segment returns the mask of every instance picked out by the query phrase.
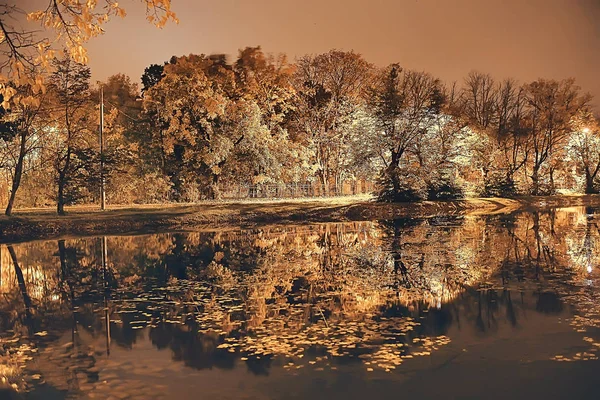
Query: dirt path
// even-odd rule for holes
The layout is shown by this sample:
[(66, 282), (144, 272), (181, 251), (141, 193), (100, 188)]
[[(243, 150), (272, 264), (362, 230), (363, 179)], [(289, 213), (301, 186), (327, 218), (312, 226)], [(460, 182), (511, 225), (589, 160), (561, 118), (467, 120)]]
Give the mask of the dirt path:
[(68, 215), (59, 217), (50, 209), (38, 209), (18, 210), (13, 217), (0, 216), (0, 243), (5, 243), (54, 238), (67, 236), (145, 233), (180, 230), (203, 230), (238, 226), (249, 227), (267, 224), (292, 224), (372, 220), (411, 217), (428, 217), (438, 215), (491, 214), (508, 213), (523, 209), (535, 209), (555, 207), (590, 206), (600, 206), (600, 196), (555, 196), (549, 197), (509, 199), (492, 198), (439, 202), (427, 202), (384, 204), (368, 201), (364, 198), (350, 197), (322, 199), (242, 202), (219, 202), (196, 204), (156, 205), (129, 207), (113, 207), (103, 212), (91, 207), (76, 207), (68, 209)]

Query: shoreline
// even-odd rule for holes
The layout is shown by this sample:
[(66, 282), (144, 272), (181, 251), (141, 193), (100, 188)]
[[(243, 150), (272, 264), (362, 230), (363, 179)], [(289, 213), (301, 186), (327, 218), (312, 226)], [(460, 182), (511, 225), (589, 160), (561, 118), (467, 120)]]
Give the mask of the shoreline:
[(57, 216), (52, 209), (33, 209), (17, 210), (12, 217), (0, 216), (0, 243), (14, 243), (38, 240), (46, 240), (64, 237), (142, 234), (170, 231), (212, 230), (239, 227), (251, 228), (263, 225), (268, 225), (363, 221), (400, 218), (427, 218), (442, 215), (488, 215), (555, 208), (586, 206), (600, 206), (600, 195), (581, 195), (571, 196), (561, 196), (506, 198), (477, 198), (447, 201), (423, 201), (411, 203), (378, 203), (362, 197), (352, 197), (258, 201), (211, 202), (195, 204), (170, 204), (130, 206), (114, 206), (103, 212), (90, 206), (77, 206), (69, 208), (66, 216)]

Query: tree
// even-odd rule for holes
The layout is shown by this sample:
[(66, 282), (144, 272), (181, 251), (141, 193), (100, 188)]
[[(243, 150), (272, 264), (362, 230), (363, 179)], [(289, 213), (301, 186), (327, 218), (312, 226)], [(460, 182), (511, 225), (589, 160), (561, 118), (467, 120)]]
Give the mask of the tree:
[(465, 79), (464, 85), (461, 94), (461, 105), (463, 116), (469, 127), (475, 134), (471, 144), (467, 149), (476, 167), (480, 169), (482, 174), (484, 187), (482, 194), (485, 195), (496, 194), (489, 191), (490, 172), (496, 168), (489, 162), (494, 158), (495, 146), (493, 146), (494, 141), (490, 139), (492, 127), (496, 116), (496, 95), (497, 97), (496, 85), (491, 75), (472, 71), (468, 75)]
[(386, 201), (404, 201), (421, 197), (416, 186), (422, 179), (414, 174), (414, 168), (400, 168), (410, 148), (415, 146), (417, 140), (428, 132), (434, 125), (445, 101), (441, 82), (427, 73), (404, 70), (397, 64), (392, 64), (377, 74), (373, 84), (368, 93), (367, 104), (376, 122), (376, 128), (379, 133), (379, 143), (384, 152), (385, 167), (381, 179), (382, 188), (379, 197)]
[(525, 97), (522, 88), (518, 87), (515, 81), (511, 79), (503, 80), (498, 86), (497, 93), (497, 105), (496, 107), (497, 119), (494, 135), (495, 140), (501, 152), (504, 175), (499, 193), (502, 195), (513, 195), (517, 193), (515, 178), (515, 174), (525, 166), (529, 157), (529, 133), (525, 121)]
[(578, 171), (583, 173), (585, 178), (585, 194), (598, 193), (598, 188), (596, 182), (600, 168), (600, 122), (589, 113), (584, 113), (579, 119), (577, 124), (578, 126), (571, 136), (569, 143), (569, 154), (576, 163)]
[(295, 141), (290, 138), (287, 129), (289, 121), (293, 112), (295, 91), (292, 80), (295, 67), (289, 64), (285, 55), (267, 55), (258, 47), (248, 47), (239, 51), (238, 58), (233, 66), (238, 94), (241, 98), (256, 105), (254, 116), (258, 119), (244, 142), (239, 150), (243, 158), (239, 160), (239, 171), (235, 174), (243, 182), (251, 176), (251, 183), (256, 184), (268, 182), (297, 181), (301, 173), (298, 168), (306, 159), (306, 151)]
[(432, 122), (430, 128), (424, 131), (422, 135), (417, 136), (414, 144), (408, 148), (408, 152), (417, 159), (420, 173), (427, 187), (427, 200), (448, 200), (464, 197), (464, 188), (457, 183), (458, 169), (458, 159), (463, 155), (461, 145), (465, 137), (465, 130), (466, 124), (461, 117), (461, 108), (460, 101), (454, 86), (448, 89), (444, 87), (440, 95), (440, 107), (438, 111), (432, 113)]
[[(10, 149), (15, 152), (1, 159), (12, 160), (8, 167), (11, 171), (11, 192), (6, 211), (7, 216), (11, 214), (17, 192), (20, 186), (27, 154), (32, 152), (33, 148), (28, 143), (32, 138), (32, 128), (38, 115), (43, 108), (41, 104), (45, 91), (45, 80), (47, 72), (51, 70), (55, 52), (54, 48), (65, 46), (73, 59), (80, 62), (87, 62), (87, 55), (84, 45), (90, 39), (103, 33), (103, 25), (114, 16), (125, 17), (125, 12), (115, 0), (90, 1), (74, 0), (58, 1), (48, 0), (47, 7), (40, 11), (28, 12), (13, 4), (0, 4), (0, 93), (3, 109), (10, 110), (10, 116), (21, 114), (19, 133), (15, 138), (19, 143), (15, 146), (15, 139), (8, 144), (4, 139), (5, 149)], [(162, 26), (170, 20), (177, 22), (177, 18), (171, 10), (170, 0), (143, 0), (146, 7), (147, 19), (158, 26)], [(52, 33), (45, 34), (23, 28), (20, 22), (27, 19), (38, 22)], [(8, 121), (3, 115), (4, 126)], [(18, 120), (13, 117), (12, 122)]]
[(490, 75), (472, 71), (465, 80), (465, 84), (461, 92), (461, 105), (463, 116), (470, 129), (476, 133), (475, 142), (468, 148), (477, 167), (481, 169), (483, 176), (483, 185), (482, 194), (488, 196), (508, 196), (516, 194), (517, 190), (514, 176), (527, 162), (529, 152), (527, 130), (524, 124), (524, 115), (525, 97), (522, 90), (513, 79), (507, 79), (497, 83)]
[[(4, 109), (0, 115), (0, 125), (2, 130), (1, 147), (2, 168), (8, 170), (11, 178), (10, 194), (5, 212), (8, 217), (12, 214), (17, 194), (22, 182), (23, 177), (32, 167), (27, 165), (28, 159), (37, 156), (42, 145), (45, 134), (45, 126), (49, 121), (49, 112), (48, 95), (37, 96), (37, 101), (24, 101), (14, 102), (9, 109)], [(31, 93), (29, 86), (21, 86), (15, 95), (24, 98), (28, 97)]]
[[(92, 98), (97, 100), (100, 96), (100, 87), (103, 92), (104, 112), (104, 128), (103, 132), (104, 142), (103, 157), (104, 175), (109, 201), (119, 203), (126, 203), (148, 198), (138, 191), (139, 185), (146, 185), (148, 193), (152, 192), (152, 182), (145, 182), (145, 175), (150, 172), (154, 172), (151, 166), (144, 165), (148, 160), (145, 156), (145, 146), (139, 143), (139, 138), (144, 135), (139, 132), (146, 128), (144, 122), (142, 114), (143, 108), (139, 93), (137, 84), (132, 83), (129, 77), (123, 74), (117, 74), (110, 77), (97, 88), (91, 91)], [(100, 173), (94, 173), (93, 176), (99, 178), (92, 180), (92, 193), (98, 193), (100, 189)], [(98, 159), (95, 165), (101, 165)]]
[[(578, 113), (586, 108), (591, 99), (590, 95), (581, 93), (580, 87), (576, 85), (574, 79), (568, 79), (560, 81), (540, 79), (524, 86), (524, 91), (527, 107), (527, 120), (532, 157), (531, 162), (531, 173), (530, 177), (532, 182), (531, 194), (538, 195), (554, 191), (553, 172), (554, 170), (548, 163), (563, 146), (566, 142), (570, 133), (576, 129), (573, 124)], [(542, 181), (543, 174), (547, 179), (546, 183)]]
[(248, 47), (240, 51), (238, 58), (233, 66), (236, 78), (236, 85), (242, 97), (255, 100), (263, 115), (263, 122), (273, 134), (278, 134), (277, 130), (282, 127), (282, 123), (291, 111), (293, 105), (292, 100), (295, 93), (292, 84), (292, 75), (295, 68), (288, 63), (285, 55), (273, 56), (264, 55), (260, 47)]
[(56, 138), (55, 161), (57, 192), (57, 213), (63, 216), (65, 204), (72, 202), (82, 195), (79, 191), (83, 185), (81, 173), (89, 168), (90, 163), (94, 158), (91, 142), (91, 136), (94, 113), (91, 108), (89, 79), (91, 74), (89, 67), (75, 61), (66, 52), (64, 58), (53, 62), (55, 70), (50, 77), (51, 92), (56, 102)]
[(210, 187), (210, 197), (218, 197), (217, 186), (221, 172), (233, 149), (243, 140), (243, 135), (236, 135), (230, 130), (225, 129), (226, 108), (231, 104), (227, 89), (235, 86), (232, 69), (217, 64), (206, 56), (191, 56), (178, 58), (175, 62), (165, 66), (165, 74), (161, 81), (146, 92), (144, 98), (144, 107), (146, 112), (155, 114), (159, 127), (153, 134), (158, 136), (152, 141), (160, 146), (168, 173), (173, 181), (176, 199), (183, 199), (186, 180), (197, 184), (202, 183)]
[[(83, 0), (65, 0), (61, 1), (47, 0), (47, 6), (42, 10), (27, 12), (14, 4), (0, 4), (0, 53), (2, 60), (0, 64), (0, 91), (6, 104), (12, 100), (18, 102), (21, 98), (12, 99), (14, 86), (29, 85), (34, 94), (40, 92), (44, 85), (44, 72), (50, 68), (50, 62), (55, 56), (54, 45), (66, 48), (71, 58), (76, 62), (87, 63), (87, 52), (84, 46), (86, 42), (104, 32), (103, 25), (116, 16), (125, 17), (126, 13), (116, 0), (89, 1)], [(178, 23), (175, 13), (171, 9), (171, 0), (141, 0), (145, 4), (148, 21), (159, 27), (163, 26), (170, 20)], [(52, 30), (52, 34), (44, 35), (22, 28), (19, 23), (25, 17), (31, 21), (38, 22), (46, 29)]]
[(165, 66), (161, 79), (144, 93), (144, 112), (149, 121), (150, 128), (144, 141), (154, 146), (164, 166), (164, 172), (172, 179), (175, 199), (194, 200), (205, 195), (210, 198), (219, 198), (219, 185), (236, 182), (258, 184), (280, 180), (293, 173), (285, 172), (285, 166), (293, 167), (294, 161), (300, 158), (295, 155), (296, 146), (289, 146), (289, 138), (284, 125), (291, 108), (290, 101), (294, 93), (290, 81), (292, 70), (284, 58), (267, 56), (258, 48), (247, 48), (240, 51), (239, 59), (231, 66), (224, 55), (192, 55), (185, 57), (174, 58)]
[(164, 72), (164, 65), (156, 64), (151, 64), (150, 66), (146, 67), (143, 74), (141, 78), (142, 86), (142, 94), (158, 83), (162, 79)]
[(343, 179), (345, 173), (343, 160), (347, 150), (349, 128), (354, 120), (362, 102), (362, 94), (369, 82), (372, 66), (356, 53), (333, 50), (316, 56), (306, 56), (298, 60), (294, 80), (296, 95), (294, 104), (293, 125), (299, 140), (303, 141), (312, 151), (317, 175), (327, 194), (329, 190), (329, 184), (333, 182), (337, 186)]

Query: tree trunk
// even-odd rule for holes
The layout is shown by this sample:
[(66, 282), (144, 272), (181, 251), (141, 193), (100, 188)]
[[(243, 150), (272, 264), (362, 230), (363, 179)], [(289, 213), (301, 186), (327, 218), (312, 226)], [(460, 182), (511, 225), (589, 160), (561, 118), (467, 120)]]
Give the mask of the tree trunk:
[(321, 196), (327, 196), (328, 194), (328, 178), (326, 173), (325, 170), (322, 170), (319, 175), (322, 191)]
[(218, 186), (219, 180), (219, 175), (215, 174), (212, 175), (211, 183), (209, 187), (209, 197), (213, 200), (220, 200), (221, 198), (221, 194)]
[(400, 190), (400, 181), (397, 172), (397, 168), (396, 166), (392, 164), (388, 169), (387, 173), (390, 179), (391, 179), (392, 185), (394, 191), (394, 195), (396, 195)]
[(61, 176), (58, 181), (57, 205), (57, 213), (60, 215), (65, 215), (64, 206), (64, 180)]
[(531, 176), (530, 176), (532, 180), (532, 192), (531, 190), (532, 195), (537, 196), (539, 195), (539, 166), (534, 166), (532, 172)]
[(64, 170), (60, 172), (58, 181), (57, 202), (57, 213), (60, 215), (65, 215), (64, 207), (65, 203), (65, 196), (64, 194), (66, 182), (66, 174), (65, 170)]
[(507, 170), (506, 175), (506, 180), (505, 184), (506, 186), (503, 191), (504, 191), (503, 195), (510, 196), (512, 196), (516, 194), (516, 189), (514, 181), (514, 172), (515, 172), (510, 166)]
[(586, 182), (585, 193), (587, 194), (591, 194), (596, 193), (596, 191), (594, 187), (594, 177), (587, 169), (586, 171)]
[(65, 203), (65, 188), (67, 181), (67, 177), (68, 171), (70, 167), (71, 155), (71, 149), (69, 148), (66, 155), (65, 162), (63, 169), (59, 171), (58, 187), (57, 200), (57, 213), (60, 215), (65, 215), (64, 207)]
[(20, 136), (20, 146), (19, 155), (12, 180), (12, 184), (10, 197), (5, 211), (5, 215), (10, 216), (13, 209), (17, 191), (20, 185), (22, 177), (25, 154), (26, 154), (26, 145), (27, 131), (23, 131)]
[(392, 184), (394, 199), (400, 190), (400, 183), (397, 171), (400, 160), (401, 153), (393, 151), (391, 161), (386, 171), (386, 174), (391, 181)]

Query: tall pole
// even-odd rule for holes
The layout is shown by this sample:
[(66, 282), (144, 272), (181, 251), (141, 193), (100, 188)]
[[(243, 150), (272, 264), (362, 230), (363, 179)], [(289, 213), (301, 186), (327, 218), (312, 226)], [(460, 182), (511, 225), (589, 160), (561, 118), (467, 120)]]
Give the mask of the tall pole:
[(103, 136), (104, 120), (104, 109), (103, 90), (103, 86), (101, 83), (100, 92), (100, 147), (100, 174), (101, 206), (101, 210), (105, 210), (106, 208), (105, 180), (104, 161), (104, 140)]

